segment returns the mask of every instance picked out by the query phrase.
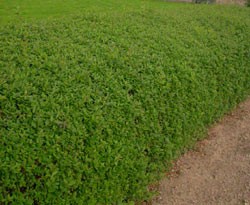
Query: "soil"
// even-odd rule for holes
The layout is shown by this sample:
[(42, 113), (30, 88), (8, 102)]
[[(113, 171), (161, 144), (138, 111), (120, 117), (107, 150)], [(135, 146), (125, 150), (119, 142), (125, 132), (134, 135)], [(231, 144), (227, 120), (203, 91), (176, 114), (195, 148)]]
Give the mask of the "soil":
[(159, 195), (152, 201), (152, 205), (199, 205), (204, 204), (231, 205), (250, 205), (250, 98), (247, 101), (239, 105), (237, 109), (230, 114), (226, 116), (217, 124), (210, 129), (208, 133), (208, 137), (204, 140), (198, 143), (194, 150), (188, 152), (181, 157), (175, 163), (173, 170), (167, 174), (167, 177), (160, 182), (159, 188)]
[[(236, 5), (245, 6), (246, 4), (246, 0), (207, 0), (207, 2), (216, 2), (214, 3), (219, 4), (225, 4)], [(166, 1), (175, 2), (186, 2), (191, 3), (196, 1), (194, 0), (168, 0)], [(202, 2), (206, 2), (206, 1), (203, 0)]]
[(243, 6), (246, 4), (246, 0), (216, 0), (216, 3), (219, 4), (235, 4)]

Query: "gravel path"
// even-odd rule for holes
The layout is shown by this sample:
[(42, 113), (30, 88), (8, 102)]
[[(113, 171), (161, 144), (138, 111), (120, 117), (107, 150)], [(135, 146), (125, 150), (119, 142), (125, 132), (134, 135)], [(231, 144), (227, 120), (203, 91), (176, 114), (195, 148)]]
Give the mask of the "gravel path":
[(159, 190), (160, 194), (152, 203), (154, 205), (200, 205), (208, 204), (215, 205), (250, 205), (250, 98), (247, 101), (239, 105), (235, 111), (223, 118), (220, 122), (210, 129), (208, 138), (198, 143), (196, 149), (185, 154), (176, 162), (174, 167), (168, 178), (164, 179), (160, 182)]

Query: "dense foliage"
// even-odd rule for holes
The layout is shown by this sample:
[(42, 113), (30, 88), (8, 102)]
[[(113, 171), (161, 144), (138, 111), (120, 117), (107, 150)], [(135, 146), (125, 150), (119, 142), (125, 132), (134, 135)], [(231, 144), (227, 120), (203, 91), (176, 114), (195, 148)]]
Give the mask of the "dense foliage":
[(249, 7), (250, 7), (250, 0), (247, 0), (246, 2), (246, 6)]
[(184, 149), (204, 134), (205, 128), (247, 96), (250, 90), (250, 20), (249, 12), (246, 8), (194, 5), (186, 9), (181, 7), (170, 10), (160, 9), (142, 9), (119, 12), (110, 12), (88, 13), (63, 19), (33, 23), (8, 24), (0, 30), (0, 203), (28, 204), (119, 204), (147, 198), (147, 187), (163, 169), (167, 162), (175, 158)]

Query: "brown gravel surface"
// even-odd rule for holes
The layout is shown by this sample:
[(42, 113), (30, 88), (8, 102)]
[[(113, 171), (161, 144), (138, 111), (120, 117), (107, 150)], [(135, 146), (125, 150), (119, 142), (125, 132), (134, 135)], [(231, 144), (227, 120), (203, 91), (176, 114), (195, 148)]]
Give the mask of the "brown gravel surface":
[(152, 202), (153, 205), (202, 205), (206, 204), (217, 205), (250, 205), (250, 98), (247, 101), (239, 105), (237, 109), (230, 114), (226, 116), (217, 124), (209, 130), (207, 139), (204, 140), (198, 143), (195, 149), (186, 153), (176, 162), (172, 172), (168, 173), (168, 177), (160, 182), (159, 189), (159, 195)]
[(236, 5), (244, 6), (246, 4), (246, 0), (216, 0), (216, 3), (219, 4), (238, 4)]

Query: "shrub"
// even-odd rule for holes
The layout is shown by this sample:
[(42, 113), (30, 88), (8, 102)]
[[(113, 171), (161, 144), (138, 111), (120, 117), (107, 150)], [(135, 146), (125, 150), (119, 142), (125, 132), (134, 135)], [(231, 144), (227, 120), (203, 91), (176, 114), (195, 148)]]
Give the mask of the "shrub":
[(0, 32), (0, 203), (27, 204), (117, 204), (127, 203), (147, 197), (147, 186), (154, 181), (168, 163), (204, 134), (205, 128), (246, 97), (250, 89), (250, 47), (249, 43), (250, 35), (248, 10), (230, 7), (226, 8), (216, 7), (190, 6), (190, 9), (178, 9), (169, 10), (163, 9), (139, 10), (85, 14), (57, 20), (4, 26)]
[(202, 4), (211, 4), (216, 2), (216, 0), (193, 0), (193, 3)]

